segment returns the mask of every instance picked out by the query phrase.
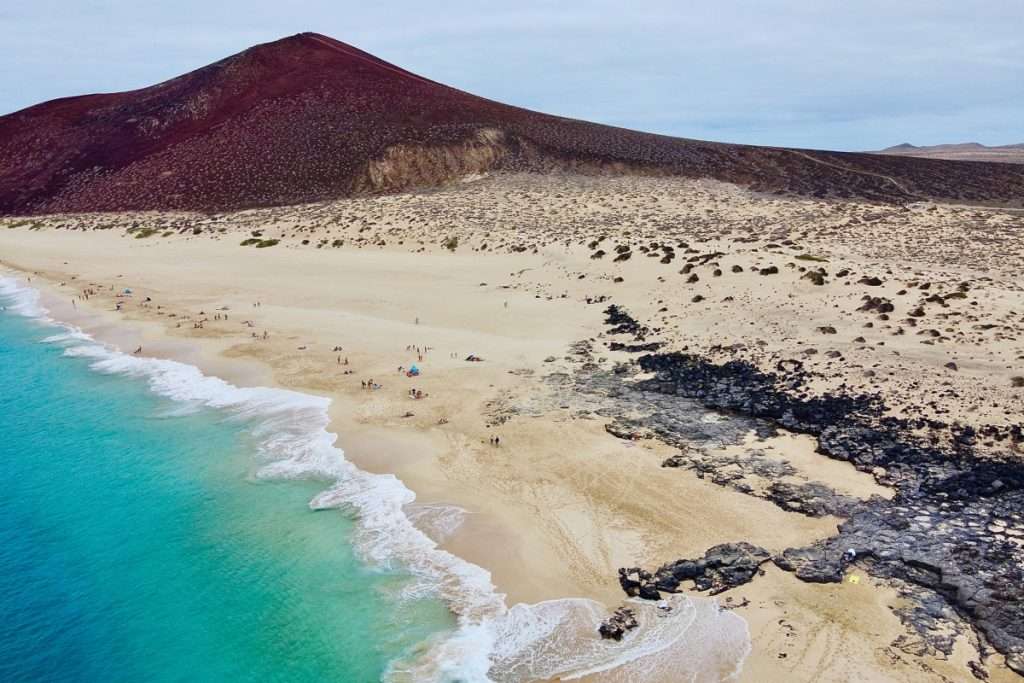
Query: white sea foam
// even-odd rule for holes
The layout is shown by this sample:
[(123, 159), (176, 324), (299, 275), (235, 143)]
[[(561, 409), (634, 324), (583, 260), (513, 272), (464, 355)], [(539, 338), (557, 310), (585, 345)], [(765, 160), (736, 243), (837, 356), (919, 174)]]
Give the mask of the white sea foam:
[(38, 291), (30, 287), (22, 286), (16, 279), (0, 277), (0, 295), (8, 302), (4, 305), (8, 311), (28, 317), (43, 318), (47, 312), (40, 306), (39, 301), (40, 296)]
[(647, 602), (634, 603), (640, 625), (620, 642), (602, 641), (595, 630), (607, 611), (602, 604), (586, 599), (564, 599), (507, 608), (504, 596), (495, 590), (489, 572), (438, 547), (438, 542), (457, 529), (462, 513), (457, 507), (415, 505), (415, 494), (393, 475), (364, 472), (347, 460), (327, 428), (329, 399), (276, 388), (235, 386), (181, 362), (132, 356), (98, 342), (80, 330), (48, 318), (37, 291), (0, 276), (0, 296), (8, 301), (8, 310), (60, 326), (65, 331), (47, 337), (44, 342), (63, 345), (65, 356), (86, 359), (97, 372), (130, 376), (146, 381), (152, 391), (181, 404), (183, 412), (209, 407), (251, 425), (260, 460), (258, 478), (316, 479), (328, 487), (309, 502), (311, 509), (346, 509), (358, 519), (352, 543), (367, 563), (380, 567), (402, 569), (413, 576), (407, 596), (432, 595), (445, 601), (458, 619), (457, 629), (433, 640), (403, 662), (395, 662), (387, 674), (391, 681), (482, 682), (528, 681), (558, 676), (565, 681), (586, 676), (611, 683), (659, 679), (700, 682), (721, 680), (735, 676), (750, 647), (745, 621), (708, 600), (673, 597), (674, 610), (666, 616)]

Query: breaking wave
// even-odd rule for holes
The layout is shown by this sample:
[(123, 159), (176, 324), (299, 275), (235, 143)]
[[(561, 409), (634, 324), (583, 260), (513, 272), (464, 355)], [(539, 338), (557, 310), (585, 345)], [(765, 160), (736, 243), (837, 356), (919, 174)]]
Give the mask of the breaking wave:
[(640, 625), (619, 642), (601, 640), (596, 628), (608, 612), (603, 604), (591, 600), (570, 598), (507, 607), (504, 595), (497, 592), (487, 571), (440, 548), (438, 543), (457, 529), (464, 512), (457, 507), (415, 504), (415, 494), (393, 475), (364, 472), (348, 461), (328, 428), (329, 399), (277, 388), (235, 386), (178, 361), (131, 356), (99, 342), (80, 330), (49, 318), (36, 290), (0, 276), (0, 292), (7, 310), (58, 326), (62, 331), (44, 338), (43, 343), (63, 345), (65, 356), (86, 359), (94, 371), (139, 378), (155, 393), (180, 404), (182, 413), (210, 408), (251, 425), (260, 465), (255, 476), (266, 479), (299, 479), (323, 481), (326, 488), (308, 503), (312, 509), (345, 509), (357, 519), (352, 544), (370, 566), (404, 571), (414, 578), (404, 594), (413, 597), (432, 596), (443, 600), (457, 618), (457, 627), (429, 641), (410, 656), (391, 665), (386, 678), (395, 683), (430, 681), (440, 683), (505, 682), (579, 678), (610, 683), (665, 680), (701, 683), (735, 678), (751, 646), (745, 621), (708, 599), (672, 596), (672, 611), (659, 610), (649, 602), (631, 601)]

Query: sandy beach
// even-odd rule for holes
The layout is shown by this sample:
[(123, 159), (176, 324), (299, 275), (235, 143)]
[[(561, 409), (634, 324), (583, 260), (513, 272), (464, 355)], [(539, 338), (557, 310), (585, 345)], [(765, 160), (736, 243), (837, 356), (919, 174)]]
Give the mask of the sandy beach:
[[(434, 529), (445, 549), (487, 570), (510, 605), (568, 597), (595, 598), (613, 609), (624, 600), (616, 570), (699, 556), (716, 544), (746, 541), (775, 553), (830, 537), (843, 520), (834, 514), (812, 515), (776, 504), (752, 480), (749, 492), (683, 468), (661, 467), (677, 450), (653, 435), (628, 440), (614, 436), (604, 398), (580, 394), (554, 380), (578, 372), (570, 348), (590, 340), (598, 367), (610, 370), (632, 354), (611, 348), (602, 310), (614, 302), (657, 331), (670, 350), (699, 351), (713, 358), (741, 358), (767, 370), (795, 354), (815, 375), (812, 391), (867, 390), (883, 392), (894, 415), (911, 405), (946, 419), (1003, 426), (1020, 420), (1024, 299), (1020, 215), (997, 210), (920, 204), (907, 207), (759, 196), (726, 184), (690, 180), (561, 178), (548, 182), (524, 176), (495, 176), (441, 191), (216, 215), (162, 214), (66, 216), (4, 221), (0, 229), (0, 268), (42, 290), (52, 315), (126, 351), (185, 361), (241, 386), (277, 386), (331, 398), (331, 426), (348, 458), (367, 471), (393, 473), (417, 494), (417, 504), (455, 506), (468, 514), (454, 534)], [(807, 584), (767, 563), (757, 580), (717, 596), (748, 622), (752, 644), (741, 681), (965, 681), (970, 661), (982, 663), (993, 681), (1019, 680), (969, 628), (961, 631), (951, 656), (922, 643), (894, 611), (904, 599), (897, 587), (852, 568), (857, 582)], [(812, 437), (782, 432), (768, 437), (751, 431), (737, 442), (708, 444), (710, 455), (727, 460), (756, 450), (766, 460), (787, 464), (787, 483), (821, 482), (848, 499), (892, 498), (895, 490), (855, 466), (817, 454)], [(872, 298), (922, 310), (913, 326), (863, 308)], [(963, 293), (927, 304), (928, 295)], [(279, 240), (261, 248), (243, 241)]]

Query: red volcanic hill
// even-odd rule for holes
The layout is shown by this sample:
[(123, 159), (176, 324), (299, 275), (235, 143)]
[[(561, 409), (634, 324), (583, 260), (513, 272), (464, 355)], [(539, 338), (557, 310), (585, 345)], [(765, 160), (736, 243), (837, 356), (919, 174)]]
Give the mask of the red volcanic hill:
[(721, 144), (653, 135), (542, 114), (494, 102), (427, 80), (343, 43), (318, 34), (305, 33), (255, 47), (167, 82), (134, 91), (73, 97), (46, 102), (0, 118), (0, 214), (168, 209), (221, 210), (288, 204), (438, 185), (470, 173), (504, 169), (533, 171), (572, 170), (588, 173), (637, 173), (708, 177), (741, 184), (756, 190), (824, 197), (855, 197), (891, 201), (926, 199), (1016, 204), (1024, 195), (1024, 166)]

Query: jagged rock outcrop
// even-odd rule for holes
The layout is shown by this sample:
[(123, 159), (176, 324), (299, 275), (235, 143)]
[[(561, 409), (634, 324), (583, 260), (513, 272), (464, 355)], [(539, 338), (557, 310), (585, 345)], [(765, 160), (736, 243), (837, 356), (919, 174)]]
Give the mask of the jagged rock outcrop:
[(654, 586), (659, 590), (670, 592), (676, 592), (682, 582), (692, 581), (695, 590), (708, 592), (715, 595), (748, 582), (759, 572), (761, 565), (770, 560), (770, 553), (765, 549), (746, 542), (720, 544), (707, 550), (702, 558), (690, 559), (682, 559), (663, 565), (653, 575)]
[(633, 610), (627, 607), (623, 606), (618, 608), (615, 612), (601, 623), (598, 630), (602, 638), (620, 641), (628, 631), (637, 628), (638, 624)]
[[(957, 614), (976, 628), (1005, 657), (1010, 667), (1024, 675), (1024, 464), (1013, 454), (1024, 439), (1021, 425), (976, 427), (888, 416), (880, 396), (842, 394), (814, 396), (805, 391), (806, 378), (800, 362), (781, 363), (777, 374), (765, 373), (740, 360), (717, 363), (694, 354), (648, 354), (638, 359), (638, 369), (655, 376), (617, 391), (661, 395), (659, 414), (637, 424), (669, 443), (679, 446), (682, 420), (670, 414), (691, 412), (694, 403), (756, 418), (817, 438), (819, 454), (849, 463), (897, 491), (891, 500), (875, 497), (868, 500), (844, 499), (827, 487), (810, 482), (797, 486), (777, 480), (789, 470), (778, 464), (765, 465), (755, 456), (733, 456), (720, 477), (714, 459), (685, 448), (662, 464), (692, 469), (715, 483), (773, 500), (781, 507), (809, 514), (834, 514), (846, 518), (834, 536), (807, 547), (785, 549), (772, 558), (777, 566), (808, 582), (839, 582), (851, 564), (877, 578), (896, 580), (921, 608), (908, 610), (902, 616), (916, 631), (934, 636), (933, 646), (941, 649), (948, 644), (932, 623), (943, 614)], [(686, 560), (666, 565), (652, 574), (638, 570), (620, 576), (624, 589), (638, 595), (673, 589), (675, 576), (688, 576), (698, 565)], [(982, 437), (994, 446), (1005, 445), (1005, 457), (980, 456), (974, 447)], [(627, 332), (641, 323), (624, 323), (626, 311), (616, 310), (616, 324)], [(749, 569), (764, 556), (757, 554), (747, 560), (737, 577), (752, 576)], [(756, 476), (772, 482), (766, 491), (745, 484)], [(705, 588), (731, 585), (729, 580), (702, 579)], [(607, 382), (622, 381), (624, 374), (608, 373)]]

